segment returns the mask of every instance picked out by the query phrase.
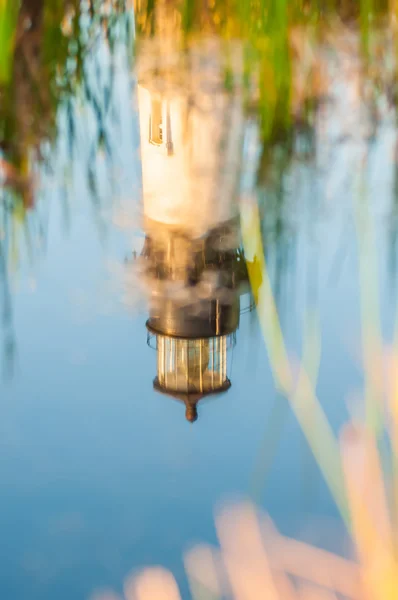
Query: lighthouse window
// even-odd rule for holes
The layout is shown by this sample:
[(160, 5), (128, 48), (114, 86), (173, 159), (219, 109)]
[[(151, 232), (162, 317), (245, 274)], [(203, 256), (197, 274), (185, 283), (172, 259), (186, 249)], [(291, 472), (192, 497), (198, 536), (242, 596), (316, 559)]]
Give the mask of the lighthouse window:
[(149, 139), (150, 143), (160, 146), (163, 142), (163, 133), (162, 110), (162, 100), (154, 98), (151, 101), (151, 114), (149, 124)]
[(158, 336), (158, 380), (160, 385), (167, 389), (187, 393), (207, 392), (216, 389), (227, 380), (227, 336), (205, 339), (179, 339), (168, 337)]

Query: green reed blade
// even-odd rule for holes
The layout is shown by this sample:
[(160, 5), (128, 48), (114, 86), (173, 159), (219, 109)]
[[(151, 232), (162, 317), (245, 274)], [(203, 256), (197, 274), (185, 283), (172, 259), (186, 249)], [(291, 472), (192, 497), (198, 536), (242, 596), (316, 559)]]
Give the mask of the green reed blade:
[(0, 84), (6, 84), (10, 81), (12, 70), (12, 65), (14, 46), (16, 33), (17, 21), (20, 5), (19, 0), (0, 0)]

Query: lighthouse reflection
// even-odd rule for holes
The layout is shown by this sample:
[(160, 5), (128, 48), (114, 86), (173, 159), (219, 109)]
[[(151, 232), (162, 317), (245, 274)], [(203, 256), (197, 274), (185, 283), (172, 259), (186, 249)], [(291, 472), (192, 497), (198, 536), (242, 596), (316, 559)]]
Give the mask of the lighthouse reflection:
[(144, 245), (140, 259), (149, 299), (148, 342), (157, 352), (157, 372), (152, 385), (157, 391), (182, 401), (186, 408), (186, 418), (193, 423), (197, 418), (197, 404), (202, 398), (227, 391), (231, 385), (228, 363), (235, 344), (241, 309), (240, 297), (247, 289), (247, 271), (240, 243), (239, 218), (239, 194), (241, 159), (244, 131), (243, 102), (239, 82), (230, 82), (227, 90), (225, 84), (225, 67), (220, 50), (209, 44), (179, 53), (171, 37), (162, 45), (157, 38), (141, 48), (137, 69), (142, 168)]
[(197, 403), (207, 396), (227, 391), (231, 385), (228, 363), (229, 356), (235, 344), (240, 315), (240, 294), (244, 292), (247, 275), (243, 255), (238, 245), (234, 248), (223, 247), (223, 240), (231, 241), (233, 233), (237, 237), (239, 221), (235, 220), (224, 224), (200, 239), (191, 239), (184, 231), (160, 225), (146, 230), (146, 241), (142, 258), (147, 284), (150, 291), (149, 316), (147, 322), (148, 342), (157, 352), (157, 373), (153, 383), (156, 390), (185, 402), (187, 420), (194, 422), (197, 417)]

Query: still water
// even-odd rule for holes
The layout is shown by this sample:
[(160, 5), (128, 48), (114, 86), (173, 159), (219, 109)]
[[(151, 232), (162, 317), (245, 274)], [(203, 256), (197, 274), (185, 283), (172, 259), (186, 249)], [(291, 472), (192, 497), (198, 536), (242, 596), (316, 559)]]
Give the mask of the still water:
[[(12, 87), (15, 105), (2, 111), (1, 287), (0, 480), (0, 597), (8, 600), (87, 599), (98, 589), (109, 588), (120, 594), (125, 576), (143, 565), (161, 564), (173, 570), (185, 596), (189, 597), (182, 554), (194, 541), (216, 542), (212, 511), (229, 497), (250, 497), (268, 512), (283, 533), (341, 550), (345, 529), (294, 414), (275, 384), (264, 335), (256, 230), (251, 229), (253, 214), (258, 219), (271, 285), (289, 356), (298, 365), (308, 328), (321, 346), (316, 392), (334, 431), (338, 432), (363, 388), (362, 345), (367, 338), (375, 352), (382, 331), (386, 344), (392, 341), (396, 291), (396, 116), (383, 79), (377, 99), (361, 96), (359, 44), (355, 31), (331, 32), (316, 50), (294, 40), (311, 64), (318, 59), (325, 80), (308, 129), (298, 118), (307, 62), (297, 72), (294, 143), (278, 142), (263, 160), (257, 111), (248, 108), (240, 86), (243, 70), (239, 43), (226, 48), (214, 37), (199, 40), (183, 53), (166, 26), (156, 38), (136, 44), (133, 10), (105, 8), (98, 19), (82, 6), (80, 37), (90, 48), (80, 57), (72, 53), (70, 70), (62, 74), (75, 82), (50, 108), (45, 80), (40, 95), (29, 79), (21, 80), (22, 58), (32, 43), (40, 45), (44, 24), (26, 26), (15, 50)], [(12, 161), (29, 166), (20, 180), (10, 168)], [(64, 37), (70, 36), (72, 13), (63, 19)], [(223, 79), (227, 61), (231, 80), (226, 94)], [(361, 334), (361, 319), (373, 324)], [(33, 57), (30, 71), (42, 73)], [(84, 75), (76, 75), (76, 61)]]

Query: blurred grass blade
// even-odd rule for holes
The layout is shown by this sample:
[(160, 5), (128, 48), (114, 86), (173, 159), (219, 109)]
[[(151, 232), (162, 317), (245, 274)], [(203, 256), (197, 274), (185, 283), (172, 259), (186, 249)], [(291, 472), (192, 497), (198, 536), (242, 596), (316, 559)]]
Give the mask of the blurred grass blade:
[(367, 193), (366, 183), (361, 175), (358, 192), (354, 197), (354, 218), (357, 235), (359, 271), (359, 282), (362, 338), (365, 385), (365, 400), (367, 425), (379, 438), (382, 433), (383, 427), (382, 401), (383, 393), (382, 363), (383, 349), (381, 330), (377, 259), (376, 252), (377, 247), (373, 221), (370, 212), (369, 199)]
[(344, 429), (341, 439), (341, 448), (347, 492), (352, 520), (352, 531), (362, 566), (366, 586), (370, 598), (383, 598), (383, 600), (395, 600), (398, 596), (398, 566), (394, 555), (393, 542), (393, 533), (390, 520), (383, 474), (377, 447), (374, 436), (363, 428), (356, 428), (348, 426)]
[(12, 63), (17, 24), (17, 20), (20, 6), (19, 0), (0, 0), (0, 84), (6, 84), (10, 81), (12, 70)]
[[(257, 204), (246, 200), (241, 206), (241, 218), (243, 243), (248, 256), (254, 255), (261, 268), (254, 269), (248, 263), (248, 269), (251, 286), (258, 298), (258, 315), (268, 353), (272, 371), (276, 385), (289, 400), (328, 486), (345, 522), (348, 526), (348, 516), (343, 479), (337, 441), (326, 416), (315, 394), (308, 375), (302, 366), (299, 373), (297, 382), (295, 381), (285, 345), (269, 277), (261, 240), (259, 215)], [(315, 361), (313, 375), (317, 370), (317, 361)]]

